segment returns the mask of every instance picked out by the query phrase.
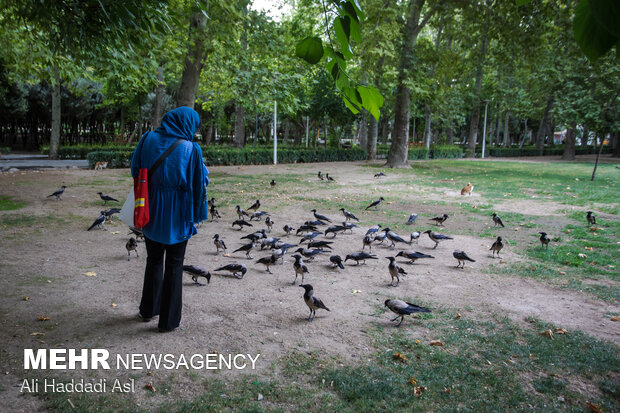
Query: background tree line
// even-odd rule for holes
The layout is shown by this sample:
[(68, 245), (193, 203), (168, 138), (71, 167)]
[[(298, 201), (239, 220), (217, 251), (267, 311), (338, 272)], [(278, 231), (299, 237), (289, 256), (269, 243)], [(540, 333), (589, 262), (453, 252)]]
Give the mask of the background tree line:
[[(565, 130), (565, 158), (574, 157), (574, 144), (599, 144), (609, 139), (619, 156), (620, 111), (618, 101), (620, 86), (620, 67), (616, 53), (608, 53), (592, 63), (579, 51), (570, 28), (578, 0), (535, 0), (519, 6), (514, 1), (416, 0), (289, 0), (290, 10), (279, 22), (252, 8), (250, 0), (138, 0), (112, 1), (0, 0), (0, 137), (0, 146), (31, 149), (50, 144), (50, 157), (55, 158), (59, 144), (135, 142), (143, 132), (158, 125), (164, 112), (178, 105), (192, 106), (202, 115), (201, 139), (205, 144), (226, 143), (239, 147), (271, 140), (273, 101), (278, 100), (278, 138), (304, 145), (308, 128), (310, 144), (315, 146), (317, 137), (336, 146), (344, 139), (358, 140), (374, 159), (377, 144), (391, 143), (388, 166), (405, 166), (409, 144), (460, 143), (472, 154), (481, 146), (485, 108), (487, 145), (535, 145), (540, 151), (553, 141), (553, 132)], [(384, 98), (378, 118), (365, 110), (353, 115), (350, 101), (341, 99), (337, 86), (343, 82), (376, 88)], [(316, 36), (347, 56), (331, 52), (321, 62), (338, 61), (334, 64), (309, 65), (294, 54), (297, 43), (306, 36)], [(359, 17), (359, 34), (340, 16), (343, 9)]]

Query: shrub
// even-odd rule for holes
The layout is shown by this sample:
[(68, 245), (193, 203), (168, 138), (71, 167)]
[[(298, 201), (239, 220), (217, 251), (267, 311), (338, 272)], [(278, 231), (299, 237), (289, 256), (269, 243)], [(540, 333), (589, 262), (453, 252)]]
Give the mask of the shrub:
[(449, 158), (449, 159), (456, 158), (462, 158), (463, 154), (463, 148), (457, 145), (432, 145), (430, 148), (430, 158), (434, 159), (438, 159)]
[(108, 162), (108, 168), (125, 168), (129, 167), (131, 162), (131, 158), (133, 151), (117, 151), (101, 150), (97, 150), (87, 154), (87, 158), (90, 169), (94, 168), (96, 162)]
[(9, 147), (0, 147), (0, 155), (3, 154), (9, 154), (11, 152), (11, 148)]

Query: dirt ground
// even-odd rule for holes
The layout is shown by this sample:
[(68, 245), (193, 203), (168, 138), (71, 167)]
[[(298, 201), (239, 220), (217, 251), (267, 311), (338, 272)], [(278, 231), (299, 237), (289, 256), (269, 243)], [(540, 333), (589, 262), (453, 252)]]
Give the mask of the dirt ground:
[[(107, 225), (108, 231), (85, 231), (103, 207), (95, 194), (100, 190), (123, 199), (129, 185), (128, 170), (57, 170), (0, 173), (0, 194), (27, 201), (27, 206), (17, 211), (5, 211), (0, 214), (31, 216), (28, 227), (17, 230), (7, 225), (0, 229), (0, 345), (0, 404), (11, 411), (32, 411), (44, 408), (40, 398), (20, 394), (20, 386), (29, 373), (23, 370), (23, 348), (104, 348), (115, 354), (149, 353), (200, 354), (216, 352), (223, 354), (260, 354), (254, 375), (277, 376), (279, 358), (292, 350), (337, 356), (344, 363), (357, 363), (371, 353), (371, 325), (391, 326), (390, 313), (376, 314), (386, 297), (408, 299), (456, 310), (464, 317), (481, 318), (490, 313), (501, 313), (520, 323), (533, 316), (569, 330), (579, 330), (620, 345), (620, 331), (607, 314), (620, 311), (619, 306), (580, 292), (552, 287), (532, 280), (487, 272), (490, 264), (507, 264), (522, 259), (506, 247), (500, 260), (492, 258), (488, 249), (493, 240), (457, 235), (434, 250), (426, 234), (416, 244), (391, 250), (383, 245), (372, 248), (379, 258), (358, 266), (347, 263), (344, 270), (330, 268), (328, 252), (308, 264), (310, 273), (305, 280), (332, 311), (318, 311), (315, 322), (307, 322), (308, 310), (302, 299), (303, 289), (290, 283), (295, 279), (290, 252), (282, 265), (273, 265), (271, 274), (266, 273), (263, 266), (246, 259), (244, 253), (231, 253), (243, 243), (239, 238), (250, 232), (233, 230), (230, 224), (236, 217), (232, 206), (220, 207), (221, 221), (204, 223), (189, 243), (185, 262), (212, 269), (232, 261), (247, 264), (248, 272), (243, 279), (215, 274), (208, 286), (196, 286), (187, 274), (184, 281), (182, 325), (174, 333), (158, 334), (156, 321), (142, 324), (137, 317), (146, 254), (143, 242), (138, 245), (139, 258), (127, 259), (125, 244), (128, 238), (126, 226), (118, 221)], [(296, 195), (341, 201), (345, 208), (349, 197), (375, 199), (381, 194), (390, 200), (371, 170), (353, 162), (324, 164), (235, 167), (211, 167), (211, 173), (222, 172), (232, 175), (265, 174), (265, 182), (284, 174), (302, 174), (307, 183), (317, 184), (309, 194), (301, 186)], [(205, 386), (184, 371), (97, 371), (78, 372), (71, 377), (136, 378), (136, 392), (129, 396), (128, 405), (149, 406), (158, 404), (168, 396), (150, 396), (144, 386), (152, 380), (155, 384), (174, 379), (174, 398), (191, 398)], [(404, 222), (411, 211), (421, 215), (415, 228), (400, 226), (396, 231), (407, 238), (409, 230), (430, 228), (428, 216), (454, 210), (453, 202), (486, 203), (482, 188), (465, 201), (454, 190), (419, 192), (420, 186), (413, 184), (409, 208), (402, 212)], [(296, 244), (298, 236), (285, 237), (282, 228), (286, 222), (296, 227), (303, 221), (312, 219), (312, 213), (287, 201), (287, 193), (263, 202), (263, 210), (277, 207), (272, 216), (276, 224), (271, 235)], [(352, 210), (363, 223), (351, 234), (338, 235), (334, 240), (333, 252), (342, 256), (361, 249), (363, 234), (370, 225), (385, 221), (384, 210), (398, 207), (387, 202), (377, 211)], [(412, 265), (398, 261), (408, 273), (397, 288), (389, 286), (388, 257), (403, 249), (413, 249), (435, 256)], [(564, 217), (557, 211), (567, 205), (547, 203), (543, 210), (537, 202), (524, 201), (497, 207), (502, 210), (556, 217), (558, 225)], [(447, 220), (444, 233), (493, 223), (470, 219), (459, 209), (461, 215)], [(410, 318), (402, 324), (413, 339), (432, 340), (434, 333), (416, 325)], [(458, 270), (451, 251), (463, 249), (478, 261)], [(218, 232), (229, 246), (229, 256), (216, 255), (211, 236)], [(338, 182), (328, 187), (316, 178), (316, 170), (332, 171)], [(225, 380), (247, 372), (223, 371), (217, 373), (201, 370), (198, 378), (214, 374)], [(68, 186), (61, 202), (44, 197), (63, 184)], [(315, 206), (322, 213), (340, 222), (342, 215), (336, 208)], [(247, 189), (246, 208), (260, 192)], [(218, 197), (218, 185), (214, 178), (208, 195)], [(439, 197), (449, 203), (444, 207), (428, 202)], [(518, 242), (533, 242), (530, 234), (522, 233)], [(258, 250), (252, 253), (255, 259), (269, 254)], [(383, 179), (387, 181), (399, 176), (396, 170)], [(261, 221), (255, 228), (266, 228)]]

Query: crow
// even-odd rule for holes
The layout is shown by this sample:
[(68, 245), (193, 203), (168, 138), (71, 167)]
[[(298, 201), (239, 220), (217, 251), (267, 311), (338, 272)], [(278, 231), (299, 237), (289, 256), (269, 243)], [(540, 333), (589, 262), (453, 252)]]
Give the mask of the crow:
[(340, 209), (345, 217), (347, 222), (348, 221), (351, 219), (355, 220), (355, 221), (359, 222), (359, 220), (355, 215), (343, 208), (340, 208)]
[(103, 230), (107, 230), (104, 225), (106, 218), (105, 214), (101, 214), (93, 223), (88, 229), (87, 231), (89, 231), (93, 229), (95, 227), (97, 227)]
[(314, 225), (304, 224), (299, 227), (296, 232), (296, 235), (299, 235), (300, 232), (312, 232), (317, 231), (317, 227)]
[(283, 247), (280, 248), (273, 251), (271, 256), (274, 262), (274, 263), (279, 259), (281, 259), (283, 265), (283, 258), (286, 253), (288, 249), (289, 248), (281, 248)]
[(376, 210), (378, 206), (383, 200), (384, 202), (384, 198), (381, 196), (379, 199), (373, 202), (366, 207), (365, 210), (368, 210), (369, 208), (373, 208), (373, 206)]
[(346, 255), (345, 259), (345, 263), (349, 259), (357, 261), (356, 265), (359, 265), (359, 261), (363, 261), (362, 264), (363, 265), (367, 259), (378, 259), (375, 255), (369, 254), (362, 251), (351, 254)]
[(274, 224), (274, 223), (269, 216), (268, 216), (265, 221), (265, 223), (268, 229), (268, 232), (271, 232), (272, 228)]
[(130, 227), (130, 233), (126, 234), (128, 235), (132, 234), (136, 236), (136, 240), (138, 240), (141, 238), (143, 241), (144, 239), (144, 235), (142, 230), (134, 227)]
[(254, 204), (251, 205), (248, 209), (248, 210), (252, 210), (257, 211), (260, 207), (261, 205), (260, 200), (257, 199)]
[(131, 237), (128, 241), (127, 240), (126, 247), (128, 255), (128, 261), (130, 261), (130, 251), (132, 251), (132, 250), (136, 252), (136, 256), (139, 257), (137, 250), (137, 242), (135, 238), (133, 237)]
[(386, 233), (386, 237), (392, 242), (391, 247), (393, 250), (395, 247), (396, 242), (399, 242), (404, 243), (410, 245), (411, 241), (408, 242), (404, 240), (404, 239), (394, 232), (389, 228), (385, 228), (383, 231)]
[(295, 259), (295, 261), (293, 265), (295, 272), (295, 278), (292, 284), (295, 284), (298, 276), (300, 273), (302, 277), (302, 285), (303, 283), (305, 274), (309, 272), (307, 267), (303, 261), (302, 257), (298, 254), (295, 254), (291, 256)]
[(270, 183), (271, 188), (272, 187), (276, 186), (276, 182), (273, 178)]
[(327, 225), (327, 223), (320, 220), (315, 220), (313, 221), (305, 221), (303, 225), (314, 226), (316, 227), (319, 226)]
[(321, 172), (322, 171), (318, 171), (318, 174), (317, 175), (320, 180), (324, 180), (324, 178)]
[(410, 259), (409, 264), (414, 264), (417, 259), (424, 258), (434, 258), (434, 256), (433, 256), (416, 251), (400, 251), (396, 256), (400, 256)]
[(494, 223), (494, 227), (500, 225), (498, 226), (504, 227), (504, 225), (500, 217), (495, 213), (494, 214), (493, 212), (492, 217)]
[(499, 258), (499, 253), (502, 249), (504, 246), (503, 242), (502, 241), (502, 237), (498, 236), (496, 240), (492, 245), (490, 249), (492, 252), (492, 254), (493, 258), (496, 252)]
[(376, 225), (372, 227), (367, 230), (366, 235), (370, 235), (370, 234), (378, 232), (379, 230), (382, 226), (379, 224)]
[(436, 225), (440, 225), (443, 226), (443, 223), (448, 219), (448, 215), (446, 214), (441, 215), (443, 216), (439, 216), (429, 219), (436, 222)]
[(238, 215), (238, 218), (241, 220), (245, 219), (242, 217), (247, 216), (249, 217), (249, 214), (238, 205), (237, 204), (235, 208)]
[[(391, 281), (390, 286), (398, 286), (398, 285), (400, 281), (400, 276), (402, 275), (403, 276), (407, 274), (406, 271), (396, 264), (395, 259), (395, 257), (385, 257), (390, 260), (388, 267), (389, 272), (391, 276)], [(393, 285), (394, 279), (398, 280), (397, 281), (396, 285)]]
[(412, 243), (415, 239), (416, 241), (416, 243), (418, 243), (420, 235), (421, 235), (420, 232), (416, 231), (415, 231), (410, 234), (410, 243)]
[[(247, 271), (247, 270), (246, 266), (244, 264), (232, 263), (216, 269), (213, 271), (227, 271), (229, 272), (234, 276), (238, 278), (242, 279)], [(238, 273), (242, 273), (239, 277)]]
[(427, 313), (431, 312), (430, 310), (416, 305), (411, 303), (396, 299), (389, 299), (384, 301), (384, 305), (398, 316), (391, 320), (392, 322), (399, 318), (401, 318), (400, 322), (395, 326), (400, 328), (405, 315), (421, 312), (425, 312)]
[(430, 230), (426, 230), (428, 231), (424, 231), (424, 233), (427, 233), (432, 241), (435, 242), (435, 246), (433, 248), (434, 250), (438, 246), (439, 242), (446, 240), (452, 240), (453, 238), (449, 236), (434, 232)]
[(214, 241), (213, 242), (216, 247), (216, 255), (219, 254), (219, 249), (223, 249), (225, 254), (227, 249), (227, 248), (223, 239), (221, 238), (220, 238), (219, 234), (215, 234), (213, 237)]
[(188, 272), (191, 276), (194, 283), (200, 286), (205, 286), (197, 281), (198, 277), (202, 277), (206, 278), (208, 284), (210, 283), (211, 273), (204, 268), (200, 266), (194, 265), (183, 265), (183, 271)]
[(332, 244), (333, 244), (333, 242), (327, 241), (313, 241), (308, 244), (308, 248), (312, 249), (313, 248), (321, 248), (319, 249), (327, 248), (331, 250), (333, 248), (329, 245)]
[(379, 232), (381, 233), (376, 233), (373, 239), (373, 241), (375, 241), (379, 243), (379, 244), (383, 244), (383, 243), (387, 237), (387, 233), (385, 232)]
[(251, 242), (240, 247), (236, 250), (233, 251), (233, 253), (235, 252), (244, 251), (246, 254), (247, 259), (253, 259), (250, 254), (255, 245), (255, 240), (251, 241)]
[(258, 259), (257, 262), (266, 266), (266, 272), (272, 274), (269, 268), (271, 265), (275, 264), (275, 263), (277, 259), (272, 254), (271, 256), (263, 257)]
[(212, 221), (216, 218), (220, 219), (221, 217), (221, 216), (215, 205), (211, 205), (210, 208), (209, 212), (211, 216), (211, 221)]
[(325, 251), (321, 249), (314, 249), (310, 250), (310, 249), (299, 248), (294, 252), (298, 252), (310, 261), (314, 260), (314, 256), (324, 253), (325, 253)]
[(326, 172), (326, 176), (325, 174), (327, 180), (330, 181), (336, 182), (334, 181), (336, 180), (332, 177), (327, 173)]
[(121, 209), (119, 208), (110, 208), (110, 209), (103, 211), (101, 211), (101, 214), (105, 215), (107, 221), (112, 222), (112, 218), (114, 214), (120, 213)]
[(465, 261), (476, 262), (476, 261), (469, 257), (464, 251), (460, 250), (455, 250), (453, 253), (453, 257), (457, 259), (458, 263), (456, 268), (464, 268), (465, 262)]
[(56, 197), (56, 200), (61, 200), (61, 196), (64, 192), (66, 188), (65, 184), (64, 186), (63, 184), (60, 188), (50, 195), (47, 196), (47, 198), (52, 197), (52, 196)]
[(209, 201), (208, 199), (208, 205), (209, 207), (213, 207), (216, 206), (216, 200), (213, 196)]
[(547, 249), (551, 240), (547, 233), (545, 232), (539, 232), (540, 236), (541, 235), (539, 239), (541, 243), (541, 246), (545, 246)]
[(334, 234), (333, 238), (335, 238), (338, 232), (343, 232), (347, 229), (345, 226), (341, 225), (332, 225), (325, 230), (325, 235), (326, 237), (328, 233), (332, 233)]
[(262, 238), (261, 241), (261, 250), (262, 250), (266, 247), (273, 249), (275, 245), (279, 240), (279, 238), (270, 237), (268, 238)]
[(332, 222), (330, 219), (323, 215), (319, 214), (316, 211), (318, 210), (314, 209), (310, 211), (313, 212), (314, 217), (318, 220), (326, 222)]
[(386, 176), (383, 172), (380, 172), (376, 174), (373, 176), (376, 178), (378, 178)]
[(257, 241), (260, 239), (267, 238), (265, 234), (265, 230), (263, 229), (262, 229), (258, 231), (244, 236), (239, 239), (248, 239), (253, 241)]
[(362, 250), (364, 250), (366, 246), (368, 246), (370, 251), (372, 250), (371, 246), (373, 241), (373, 239), (370, 235), (366, 235), (363, 239), (363, 246)]
[(303, 284), (299, 286), (304, 288), (305, 292), (303, 296), (305, 302), (310, 310), (310, 314), (307, 321), (313, 322), (317, 309), (324, 309), (330, 311), (323, 303), (320, 299), (314, 296), (314, 291), (312, 285), (307, 284)]
[(345, 230), (350, 230), (352, 235), (353, 231), (353, 228), (359, 227), (357, 225), (350, 222), (346, 222), (346, 221), (341, 224), (345, 227)]
[(415, 213), (410, 214), (410, 215), (406, 224), (409, 225), (413, 224), (418, 217), (418, 215), (419, 214)]
[(324, 234), (321, 232), (315, 232), (317, 231), (309, 233), (308, 233), (303, 236), (299, 243), (301, 244), (305, 241), (309, 241), (314, 239), (315, 238), (319, 235)]
[(336, 266), (341, 267), (339, 268), (344, 269), (343, 261), (339, 255), (334, 255), (329, 257), (330, 262)]
[(256, 211), (255, 213), (254, 211), (250, 217), (249, 221), (251, 221), (256, 218), (259, 222), (262, 218), (262, 217), (268, 214), (266, 211)]
[(290, 226), (291, 225), (286, 224), (283, 228), (287, 236), (294, 230), (296, 229)]
[(242, 226), (247, 226), (252, 227), (253, 225), (245, 221), (246, 220), (238, 219), (240, 220), (235, 220), (232, 225), (233, 228), (236, 225), (238, 225), (240, 230), (244, 227)]
[(596, 218), (592, 211), (587, 211), (587, 215), (586, 216), (587, 222), (591, 225), (596, 225)]
[(97, 194), (99, 195), (102, 200), (104, 200), (104, 205), (108, 205), (107, 204), (108, 201), (112, 201), (119, 202), (118, 200), (112, 197), (102, 193), (103, 192), (98, 192)]

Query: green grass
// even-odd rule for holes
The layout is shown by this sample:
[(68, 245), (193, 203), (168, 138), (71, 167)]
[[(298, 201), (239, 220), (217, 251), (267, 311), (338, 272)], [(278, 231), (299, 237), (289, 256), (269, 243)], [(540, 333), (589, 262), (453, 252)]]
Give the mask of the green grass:
[(0, 196), (0, 211), (4, 211), (15, 210), (19, 209), (23, 207), (27, 204), (25, 201), (15, 200), (14, 198), (7, 196)]

